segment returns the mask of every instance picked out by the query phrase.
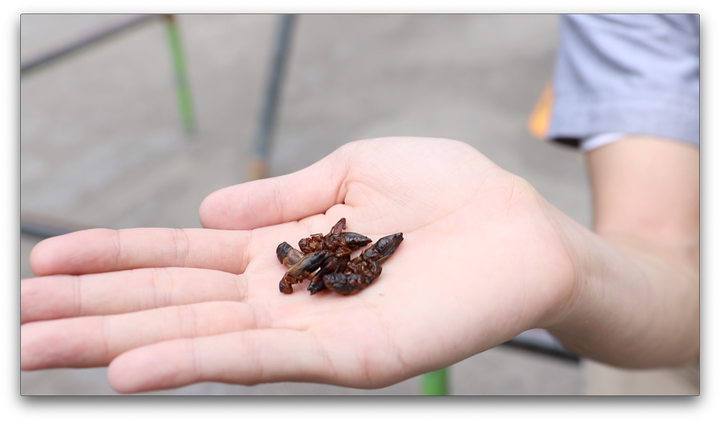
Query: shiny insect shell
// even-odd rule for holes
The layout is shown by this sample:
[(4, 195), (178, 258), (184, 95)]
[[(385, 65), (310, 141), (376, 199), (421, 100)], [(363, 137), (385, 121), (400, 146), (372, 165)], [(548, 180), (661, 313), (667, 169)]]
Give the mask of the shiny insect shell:
[(308, 289), (312, 295), (326, 289), (344, 295), (354, 294), (366, 288), (380, 275), (382, 270), (381, 263), (391, 256), (403, 240), (403, 233), (398, 233), (384, 237), (361, 252), (360, 256), (350, 259), (351, 253), (369, 244), (373, 240), (363, 235), (352, 232), (343, 232), (346, 227), (346, 219), (342, 217), (327, 235), (314, 234), (299, 241), (300, 250), (294, 248), (285, 241), (276, 248), (276, 255), (279, 261), (288, 268), (279, 285), (280, 292), (287, 294), (294, 292), (292, 286), (305, 280), (311, 280)]

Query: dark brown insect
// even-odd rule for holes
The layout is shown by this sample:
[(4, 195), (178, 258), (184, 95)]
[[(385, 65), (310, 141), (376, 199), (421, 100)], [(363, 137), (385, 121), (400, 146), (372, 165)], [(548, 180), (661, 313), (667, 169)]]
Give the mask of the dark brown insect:
[(370, 285), (380, 274), (382, 270), (380, 264), (393, 254), (403, 239), (402, 233), (393, 234), (382, 238), (366, 249), (354, 259), (350, 258), (352, 252), (369, 244), (373, 240), (363, 235), (352, 232), (342, 232), (346, 227), (346, 221), (343, 217), (330, 231), (327, 235), (314, 234), (299, 241), (300, 251), (285, 242), (278, 245), (276, 252), (279, 261), (289, 268), (280, 283), (279, 288), (282, 293), (289, 294), (293, 292), (292, 285), (310, 279), (309, 289), (311, 295), (326, 289), (345, 295), (355, 294)]

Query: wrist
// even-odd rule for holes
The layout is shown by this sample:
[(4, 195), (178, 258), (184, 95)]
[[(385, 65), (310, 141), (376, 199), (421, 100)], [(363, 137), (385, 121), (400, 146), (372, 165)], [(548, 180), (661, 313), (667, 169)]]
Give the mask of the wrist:
[(660, 249), (655, 246), (646, 245), (640, 240), (634, 241), (598, 235), (576, 224), (566, 231), (570, 255), (573, 259), (575, 274), (573, 293), (561, 307), (554, 320), (545, 326), (566, 348), (581, 356), (621, 367), (641, 368), (680, 365), (697, 359), (699, 339), (699, 310), (698, 273), (671, 249)]

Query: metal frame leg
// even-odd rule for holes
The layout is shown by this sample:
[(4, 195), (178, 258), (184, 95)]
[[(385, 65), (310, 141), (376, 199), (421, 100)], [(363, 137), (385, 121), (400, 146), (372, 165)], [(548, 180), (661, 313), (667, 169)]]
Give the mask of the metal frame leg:
[(178, 106), (182, 122), (185, 129), (188, 133), (193, 132), (195, 124), (185, 61), (177, 23), (175, 16), (171, 14), (165, 14), (164, 19), (171, 51), (174, 73), (175, 73), (177, 94)]
[(431, 396), (441, 396), (448, 395), (448, 388), (447, 384), (448, 380), (448, 368), (444, 368), (439, 370), (427, 373), (422, 376), (421, 383), (421, 389), (422, 395)]
[(258, 131), (255, 138), (253, 149), (253, 155), (248, 165), (248, 179), (253, 180), (267, 177), (267, 164), (270, 147), (272, 140), (276, 118), (279, 98), (287, 61), (292, 28), (295, 20), (295, 15), (286, 14), (279, 17), (276, 39), (270, 70), (270, 76), (267, 82), (263, 106)]
[(79, 38), (69, 43), (22, 62), (20, 66), (21, 77), (29, 75), (33, 71), (39, 70), (86, 48), (90, 47), (128, 30), (163, 16), (166, 25), (175, 76), (177, 81), (177, 96), (181, 120), (186, 131), (192, 132), (194, 128), (194, 117), (183, 51), (176, 20), (174, 15), (160, 15), (150, 14), (135, 17)]

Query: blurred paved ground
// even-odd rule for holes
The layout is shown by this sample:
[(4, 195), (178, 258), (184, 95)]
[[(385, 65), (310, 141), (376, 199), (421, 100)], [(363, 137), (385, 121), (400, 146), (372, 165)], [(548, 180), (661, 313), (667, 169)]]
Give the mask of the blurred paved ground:
[[(269, 15), (181, 15), (179, 21), (187, 59), (198, 128), (192, 136), (184, 133), (179, 120), (165, 29), (158, 19), (48, 67), (21, 78), (21, 210), (84, 226), (125, 227), (200, 227), (196, 211), (203, 198), (214, 190), (243, 181), (260, 108), (276, 17)], [(554, 205), (586, 226), (590, 224), (590, 201), (582, 154), (532, 139), (524, 130), (527, 117), (551, 72), (556, 37), (556, 17), (546, 15), (302, 15), (297, 22), (270, 165), (271, 176), (288, 173), (311, 164), (346, 142), (371, 137), (406, 135), (454, 138), (471, 144), (501, 166), (527, 179)], [(581, 367), (563, 361), (500, 346), (452, 366), (450, 373), (452, 394), (574, 394), (583, 391)], [(21, 21), (21, 55), (24, 60), (105, 26), (129, 18), (122, 15), (23, 15)], [(248, 387), (206, 383), (161, 393), (202, 394), (417, 394), (420, 381), (416, 378), (385, 389), (365, 391), (312, 384), (283, 383)], [(103, 369), (21, 372), (22, 394), (112, 394)], [(32, 276), (26, 259), (37, 238), (21, 236), (21, 277)]]

